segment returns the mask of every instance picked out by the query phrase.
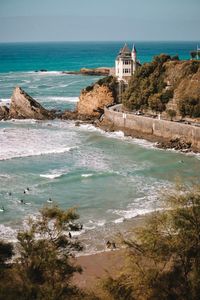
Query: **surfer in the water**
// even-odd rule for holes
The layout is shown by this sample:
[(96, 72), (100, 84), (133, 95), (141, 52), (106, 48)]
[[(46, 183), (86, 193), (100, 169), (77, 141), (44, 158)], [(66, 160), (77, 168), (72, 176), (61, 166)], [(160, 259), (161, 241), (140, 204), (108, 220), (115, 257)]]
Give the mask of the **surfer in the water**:
[(0, 212), (5, 212), (5, 209), (3, 205), (0, 209)]
[(24, 191), (24, 194), (28, 193), (30, 190), (28, 186)]

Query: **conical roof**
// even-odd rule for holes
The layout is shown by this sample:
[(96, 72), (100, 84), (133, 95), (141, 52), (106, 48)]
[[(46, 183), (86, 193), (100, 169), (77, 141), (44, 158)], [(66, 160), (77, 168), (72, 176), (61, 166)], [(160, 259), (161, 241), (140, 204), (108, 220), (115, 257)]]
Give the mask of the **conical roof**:
[(128, 58), (126, 59), (131, 58), (131, 51), (126, 43), (125, 43), (124, 47), (122, 49), (121, 48), (117, 57), (117, 59), (122, 58)]
[(137, 52), (137, 51), (134, 44), (133, 45), (132, 52)]
[(121, 53), (126, 54), (124, 53), (129, 54), (130, 53), (131, 55), (131, 52), (126, 42), (123, 48), (122, 47)]

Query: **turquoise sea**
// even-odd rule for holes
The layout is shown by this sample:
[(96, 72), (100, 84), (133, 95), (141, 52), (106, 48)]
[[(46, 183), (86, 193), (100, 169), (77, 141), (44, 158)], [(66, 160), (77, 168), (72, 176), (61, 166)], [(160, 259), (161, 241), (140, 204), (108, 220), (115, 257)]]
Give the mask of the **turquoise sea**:
[[(80, 237), (86, 246), (86, 252), (104, 249), (106, 240), (116, 232), (125, 230), (126, 226), (131, 219), (135, 217), (163, 207), (160, 194), (167, 188), (172, 187), (177, 178), (184, 182), (191, 180), (199, 180), (200, 156), (196, 154), (183, 154), (173, 151), (168, 151), (156, 149), (154, 144), (141, 140), (126, 138), (121, 132), (107, 133), (90, 125), (75, 126), (74, 122), (70, 121), (63, 122), (58, 120), (41, 122), (33, 120), (0, 121), (0, 207), (5, 206), (5, 212), (0, 212), (0, 238), (15, 239), (16, 230), (25, 224), (29, 215), (37, 215), (38, 210), (45, 204), (50, 197), (64, 208), (76, 206), (81, 217), (83, 228)], [(20, 86), (43, 105), (48, 108), (67, 109), (74, 109), (81, 89), (100, 78), (98, 77), (62, 74), (61, 70), (77, 70), (83, 67), (113, 66), (115, 58), (119, 50), (123, 46), (123, 42), (117, 42), (58, 43), (0, 44), (0, 103), (9, 103), (12, 92), (16, 85)], [(197, 42), (161, 42), (157, 43), (149, 42), (134, 43), (138, 51), (138, 59), (143, 63), (151, 60), (154, 55), (161, 53), (178, 54), (181, 59), (189, 59), (189, 52), (196, 48)], [(34, 72), (45, 68), (49, 72)], [(23, 193), (28, 186), (30, 191)], [(19, 203), (23, 199), (26, 205)]]

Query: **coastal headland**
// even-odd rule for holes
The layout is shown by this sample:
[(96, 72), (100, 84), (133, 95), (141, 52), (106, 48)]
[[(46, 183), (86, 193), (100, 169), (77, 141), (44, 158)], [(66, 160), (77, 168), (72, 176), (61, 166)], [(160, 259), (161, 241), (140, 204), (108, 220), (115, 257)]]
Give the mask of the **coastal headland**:
[[(199, 83), (200, 79), (200, 65), (199, 61), (180, 61), (177, 59), (163, 54), (154, 58), (153, 62), (139, 66), (135, 73), (125, 87), (123, 92), (120, 91), (120, 84), (115, 76), (106, 76), (81, 91), (78, 103), (74, 111), (65, 110), (67, 111), (48, 110), (43, 107), (35, 100), (19, 87), (16, 87), (12, 95), (10, 107), (0, 106), (0, 119), (24, 119), (29, 118), (42, 120), (59, 118), (65, 120), (75, 120), (77, 125), (82, 121), (90, 122), (106, 131), (112, 131), (121, 130), (127, 135), (138, 138), (143, 138), (157, 143), (157, 146), (161, 148), (171, 148), (186, 152), (191, 151), (200, 152), (200, 111), (199, 107), (200, 95)], [(111, 68), (98, 68), (96, 69), (82, 69), (77, 74), (94, 75), (106, 75), (110, 74)], [(115, 105), (123, 100), (121, 105)], [(70, 73), (76, 74), (77, 72)]]

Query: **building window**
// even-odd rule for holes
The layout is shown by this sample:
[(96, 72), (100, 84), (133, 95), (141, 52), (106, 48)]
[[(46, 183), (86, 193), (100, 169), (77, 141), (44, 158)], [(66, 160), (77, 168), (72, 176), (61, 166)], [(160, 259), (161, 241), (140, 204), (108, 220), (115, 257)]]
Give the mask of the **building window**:
[(129, 69), (125, 68), (127, 69), (123, 69), (123, 73), (127, 73), (126, 74), (131, 72), (130, 69)]

